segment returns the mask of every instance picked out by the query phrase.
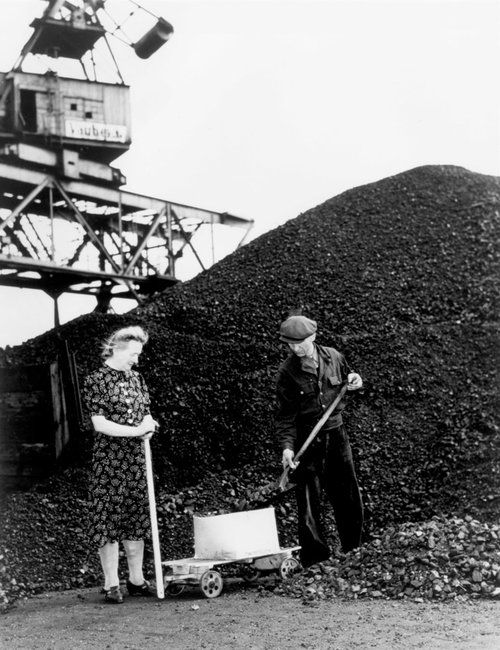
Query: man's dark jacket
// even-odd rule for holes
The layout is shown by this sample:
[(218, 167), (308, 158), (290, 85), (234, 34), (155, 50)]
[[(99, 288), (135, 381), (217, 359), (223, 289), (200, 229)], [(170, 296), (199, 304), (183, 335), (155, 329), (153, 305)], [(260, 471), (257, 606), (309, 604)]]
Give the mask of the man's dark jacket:
[[(278, 370), (276, 384), (277, 409), (275, 418), (277, 431), (282, 449), (291, 449), (296, 452), (324, 412), (340, 392), (341, 384), (347, 380), (347, 376), (351, 371), (343, 355), (333, 348), (317, 345), (319, 364), (317, 371), (311, 366), (311, 362), (292, 353), (281, 365)], [(322, 428), (326, 430), (341, 426), (342, 422), (341, 413), (346, 404), (342, 399), (334, 412)]]

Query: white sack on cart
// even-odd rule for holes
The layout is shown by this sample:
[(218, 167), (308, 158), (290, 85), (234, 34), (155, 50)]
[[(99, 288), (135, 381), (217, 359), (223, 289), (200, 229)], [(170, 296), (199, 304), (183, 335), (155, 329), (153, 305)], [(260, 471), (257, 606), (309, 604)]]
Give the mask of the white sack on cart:
[(193, 516), (195, 548), (195, 559), (229, 560), (275, 554), (280, 552), (274, 507), (264, 509), (201, 517)]

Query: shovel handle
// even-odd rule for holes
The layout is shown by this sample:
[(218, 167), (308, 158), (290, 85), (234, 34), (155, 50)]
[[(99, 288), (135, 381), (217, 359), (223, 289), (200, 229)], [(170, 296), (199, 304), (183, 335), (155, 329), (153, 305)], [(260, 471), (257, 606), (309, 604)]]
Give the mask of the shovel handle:
[(149, 439), (143, 439), (145, 460), (149, 506), (151, 525), (152, 540), (154, 559), (155, 573), (157, 596), (160, 600), (164, 598), (164, 588), (160, 546), (158, 529), (153, 475), (150, 443)]
[[(294, 462), (297, 462), (310, 445), (341, 400), (347, 390), (348, 384), (346, 381), (342, 386), (337, 396), (329, 406), (320, 419), (314, 427), (311, 432), (298, 451), (294, 458)], [(279, 488), (282, 492), (286, 489), (288, 482), (288, 475), (290, 470), (290, 466), (287, 466), (280, 477)]]
[(289, 482), (288, 480), (288, 476), (290, 469), (288, 465), (284, 470), (280, 478), (279, 483), (279, 488), (281, 492), (285, 491)]

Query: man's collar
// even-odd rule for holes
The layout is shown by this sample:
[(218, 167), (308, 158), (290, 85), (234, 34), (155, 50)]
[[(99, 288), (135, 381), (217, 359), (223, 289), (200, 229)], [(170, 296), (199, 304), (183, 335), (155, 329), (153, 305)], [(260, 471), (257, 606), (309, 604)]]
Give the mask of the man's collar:
[[(320, 354), (319, 347), (313, 342), (314, 349), (312, 357), (297, 357), (301, 370), (315, 375), (318, 371), (319, 365), (319, 358)], [(317, 351), (317, 355), (318, 359), (317, 362), (314, 358), (314, 351)]]

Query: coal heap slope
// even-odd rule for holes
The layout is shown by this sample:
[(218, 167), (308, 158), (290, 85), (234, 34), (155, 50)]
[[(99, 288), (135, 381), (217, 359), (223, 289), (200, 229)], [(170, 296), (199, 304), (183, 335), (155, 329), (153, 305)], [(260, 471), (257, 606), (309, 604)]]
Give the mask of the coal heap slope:
[(302, 305), (317, 316), (325, 333), (339, 335), (392, 334), (395, 328), (411, 323), (464, 322), (494, 319), (493, 305), (484, 301), (492, 298), (497, 249), (495, 237), (498, 227), (498, 195), (500, 179), (471, 173), (457, 167), (422, 167), (344, 193), (318, 206), (244, 247), (178, 290), (166, 293), (138, 313), (166, 316), (173, 330), (219, 341), (240, 342), (275, 339), (278, 319), (292, 306)]
[(55, 347), (56, 336), (65, 336), (77, 353), (82, 375), (98, 363), (98, 343), (113, 327), (132, 322), (142, 323), (152, 334), (141, 365), (153, 395), (153, 407), (164, 432), (155, 437), (156, 458), (164, 480), (180, 485), (196, 481), (208, 470), (247, 464), (278, 467), (279, 454), (273, 435), (273, 377), (286, 352), (277, 341), (279, 322), (292, 309), (300, 308), (319, 323), (318, 341), (338, 347), (365, 379), (365, 395), (352, 399), (346, 414), (368, 516), (378, 525), (442, 512), (471, 513), (486, 517), (498, 513), (499, 478), (498, 375), (498, 316), (500, 179), (451, 166), (424, 166), (342, 193), (246, 245), (194, 279), (156, 296), (125, 317), (88, 315), (10, 352), (11, 359), (31, 362)]

